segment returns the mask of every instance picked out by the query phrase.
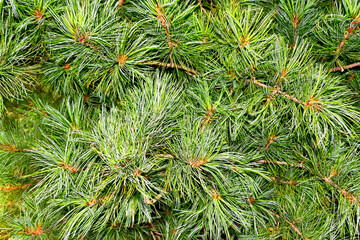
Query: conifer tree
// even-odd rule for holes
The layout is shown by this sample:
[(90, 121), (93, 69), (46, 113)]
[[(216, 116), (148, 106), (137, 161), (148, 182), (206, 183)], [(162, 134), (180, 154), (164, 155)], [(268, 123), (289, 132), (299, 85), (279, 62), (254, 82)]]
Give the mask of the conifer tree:
[(0, 239), (84, 240), (159, 239), (359, 239), (360, 217), (360, 104), (360, 0), (5, 0), (0, 1)]

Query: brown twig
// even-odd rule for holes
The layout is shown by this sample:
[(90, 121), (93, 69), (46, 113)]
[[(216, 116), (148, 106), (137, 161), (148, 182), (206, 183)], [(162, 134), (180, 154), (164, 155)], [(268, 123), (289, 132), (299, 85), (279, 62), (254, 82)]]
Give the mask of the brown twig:
[(155, 240), (156, 240), (154, 233), (151, 231), (150, 232), (152, 236), (152, 239)]
[(162, 198), (163, 195), (161, 194), (162, 193), (158, 194), (155, 198), (150, 200), (146, 199), (144, 201), (145, 204), (150, 205), (155, 203), (161, 198)]
[(297, 164), (293, 163), (290, 164), (286, 162), (276, 161), (272, 161), (260, 160), (255, 161), (259, 163), (275, 164), (280, 165), (284, 165), (294, 167), (301, 168), (307, 170), (309, 170), (308, 167), (301, 163)]
[[(286, 219), (285, 220), (293, 229), (296, 233), (306, 240), (307, 240), (309, 239), (305, 238), (304, 237), (300, 230), (296, 227), (294, 223), (291, 222)], [(269, 210), (267, 210), (270, 214), (274, 216), (279, 220), (280, 220), (280, 216)]]
[(346, 41), (350, 36), (352, 31), (352, 27), (351, 29), (350, 26), (345, 34), (343, 39), (341, 43), (340, 41), (340, 43), (335, 53), (337, 54), (335, 55), (338, 55), (344, 45)]
[(261, 83), (254, 78), (254, 81), (253, 81), (255, 85), (256, 85), (260, 86), (264, 88), (268, 88), (270, 87), (266, 85), (262, 83)]
[(202, 132), (203, 130), (207, 124), (209, 124), (212, 119), (212, 117), (214, 113), (214, 109), (212, 107), (208, 107), (207, 111), (203, 119), (202, 125), (200, 129)]
[(285, 184), (292, 185), (292, 186), (296, 185), (296, 183), (292, 181), (287, 181), (275, 178), (276, 177), (271, 177), (272, 180), (275, 181)]
[[(317, 176), (318, 178), (322, 180), (326, 183), (337, 189), (343, 196), (350, 200), (351, 203), (355, 201), (357, 201), (359, 206), (360, 206), (360, 203), (358, 197), (354, 195), (349, 194), (347, 190), (343, 189), (338, 185), (331, 180), (331, 178), (335, 176), (338, 172), (335, 170), (331, 173), (329, 177), (324, 177), (320, 175), (320, 174), (313, 171), (312, 170), (301, 163), (299, 164), (288, 164), (287, 162), (275, 161), (258, 160), (255, 162), (264, 163), (281, 165), (285, 165), (293, 167), (301, 168), (306, 170)], [(287, 182), (282, 182), (285, 183), (289, 183)]]
[(162, 236), (165, 235), (156, 231), (153, 231), (153, 233), (159, 236)]
[(353, 19), (351, 23), (350, 23), (348, 28), (345, 34), (343, 39), (340, 43), (335, 53), (336, 53), (337, 56), (340, 52), (342, 48), (345, 44), (346, 40), (351, 36), (351, 34), (359, 27), (355, 25), (360, 21), (360, 16), (358, 16), (354, 19)]
[(161, 23), (165, 30), (167, 36), (168, 46), (170, 54), (169, 56), (170, 58), (170, 62), (172, 67), (174, 66), (174, 62), (172, 56), (172, 46), (177, 46), (177, 44), (172, 42), (169, 29), (169, 23), (166, 19), (164, 15), (162, 9), (162, 7), (159, 3), (156, 9), (158, 14), (157, 18), (161, 21)]
[[(310, 97), (310, 99), (306, 102), (304, 102), (280, 90), (279, 91), (279, 86), (276, 86), (274, 91), (271, 95), (269, 99), (269, 97), (267, 98), (267, 102), (272, 99), (275, 94), (279, 94), (291, 100), (304, 106), (305, 106), (306, 110), (308, 108), (318, 111), (321, 111), (321, 105), (318, 101), (318, 99), (313, 98), (315, 97)], [(255, 76), (254, 75), (253, 83), (264, 88), (271, 88), (271, 87), (256, 80)], [(250, 81), (252, 80), (248, 80), (246, 81)]]
[(92, 150), (93, 150), (101, 156), (105, 158), (109, 158), (108, 157), (97, 149), (91, 141), (90, 139), (90, 146)]
[[(277, 93), (293, 101), (303, 105), (306, 106), (306, 103), (288, 94), (287, 93), (277, 89), (276, 88), (275, 93)], [(260, 86), (264, 88), (269, 88), (271, 87), (265, 84), (261, 83), (254, 78), (253, 84), (254, 83), (256, 85)]]
[(349, 69), (360, 66), (360, 62), (356, 62), (358, 63), (354, 63), (343, 67), (339, 67), (333, 68), (328, 70), (328, 72), (331, 72), (342, 71), (343, 73), (344, 69)]
[(291, 43), (291, 47), (294, 48), (296, 44), (297, 34), (297, 28), (300, 18), (298, 14), (296, 14), (296, 15), (292, 17), (294, 26), (294, 42), (293, 46)]
[(304, 238), (303, 234), (301, 232), (294, 224), (287, 220), (285, 220), (294, 230), (294, 231), (300, 235), (300, 236)]
[(171, 154), (163, 153), (159, 153), (161, 154), (155, 154), (154, 156), (158, 158), (169, 158), (174, 159), (175, 157)]
[(152, 236), (153, 240), (161, 240), (160, 236), (157, 235), (156, 237), (153, 231), (150, 231), (150, 232)]
[(158, 62), (154, 62), (146, 61), (148, 62), (143, 62), (150, 65), (151, 65), (163, 67), (170, 68), (176, 68), (182, 70), (184, 70), (187, 74), (191, 76), (196, 75), (197, 75), (197, 72), (193, 69), (180, 65), (174, 65), (167, 63)]
[(205, 13), (206, 13), (206, 11), (203, 7), (202, 2), (202, 0), (198, 0), (200, 9)]
[(282, 91), (278, 90), (277, 89), (277, 93), (278, 93), (283, 96), (287, 98), (292, 100), (293, 101), (303, 105), (306, 106), (306, 103), (301, 101), (302, 100), (299, 100), (296, 98)]
[(335, 188), (345, 197), (350, 200), (351, 203), (355, 201), (358, 201), (358, 205), (360, 206), (359, 198), (354, 195), (349, 194), (347, 190), (343, 189), (336, 184), (331, 179), (334, 175), (334, 173), (333, 173), (328, 177), (324, 177), (321, 179)]

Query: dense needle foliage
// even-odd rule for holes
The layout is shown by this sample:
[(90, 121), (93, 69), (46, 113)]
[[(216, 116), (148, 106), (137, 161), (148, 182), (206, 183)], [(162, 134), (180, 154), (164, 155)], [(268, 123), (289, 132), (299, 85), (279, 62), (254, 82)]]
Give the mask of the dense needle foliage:
[(0, 0), (0, 239), (84, 240), (141, 239), (159, 240), (165, 239), (360, 239), (360, 108), (360, 0)]

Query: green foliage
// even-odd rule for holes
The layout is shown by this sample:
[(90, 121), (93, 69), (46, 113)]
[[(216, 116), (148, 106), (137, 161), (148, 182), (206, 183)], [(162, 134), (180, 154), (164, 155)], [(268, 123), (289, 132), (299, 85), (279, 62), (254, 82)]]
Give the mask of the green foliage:
[(356, 0), (240, 0), (115, 0), (0, 0), (0, 239), (145, 239), (359, 239), (360, 203), (359, 107), (360, 68), (360, 2)]

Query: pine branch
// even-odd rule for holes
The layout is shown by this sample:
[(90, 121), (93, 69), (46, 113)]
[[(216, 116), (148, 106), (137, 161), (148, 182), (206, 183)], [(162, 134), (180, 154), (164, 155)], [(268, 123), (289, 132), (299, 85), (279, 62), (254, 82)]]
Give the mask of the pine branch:
[(155, 238), (155, 235), (153, 231), (150, 231), (150, 232), (152, 236), (153, 240), (161, 240), (160, 236), (156, 236)]
[(286, 162), (276, 161), (272, 161), (260, 160), (256, 160), (256, 162), (263, 163), (271, 164), (284, 165), (294, 167), (301, 168), (307, 170), (309, 170), (308, 167), (301, 163), (300, 164), (296, 164), (292, 163), (290, 164)]
[(287, 181), (273, 177), (270, 178), (274, 181), (275, 181), (285, 184), (292, 185), (293, 187), (296, 183), (292, 181)]
[(171, 67), (174, 67), (174, 62), (172, 56), (172, 46), (177, 46), (177, 44), (172, 42), (169, 29), (169, 23), (166, 19), (164, 15), (162, 10), (162, 6), (158, 3), (157, 7), (156, 8), (158, 16), (157, 17), (161, 22), (161, 23), (165, 30), (167, 38), (169, 51), (169, 55), (170, 59)]
[(358, 16), (350, 23), (348, 28), (345, 34), (343, 39), (340, 43), (335, 53), (338, 55), (345, 44), (346, 40), (351, 36), (351, 34), (359, 27), (355, 25), (360, 21), (360, 16)]
[(184, 70), (186, 74), (190, 75), (191, 76), (197, 75), (197, 72), (193, 69), (180, 65), (175, 65), (167, 63), (157, 62), (143, 62), (150, 65), (151, 65), (163, 67), (170, 68), (176, 68), (182, 70)]
[[(322, 180), (335, 188), (344, 196), (352, 202), (356, 200), (357, 201), (359, 201), (358, 197), (349, 194), (347, 190), (343, 189), (331, 180), (332, 177), (336, 175), (336, 171), (333, 171), (331, 175), (328, 177), (324, 177), (317, 173), (316, 173), (309, 168), (305, 166), (302, 164), (288, 164), (287, 162), (275, 161), (258, 160), (255, 162), (264, 163), (281, 165), (285, 165), (293, 167), (301, 168), (306, 170), (310, 172), (318, 177)], [(286, 183), (290, 184), (288, 182), (284, 182), (282, 183)], [(360, 206), (360, 202), (358, 202), (359, 207)]]
[(107, 156), (97, 149), (91, 141), (90, 139), (90, 146), (92, 150), (93, 150), (101, 156), (105, 158), (109, 158)]
[[(293, 101), (303, 105), (306, 106), (307, 106), (307, 103), (304, 102), (288, 94), (287, 93), (277, 89), (274, 92), (275, 95), (277, 93)], [(262, 83), (261, 83), (255, 79), (255, 76), (254, 78), (254, 84), (260, 86), (264, 88), (271, 88), (271, 87)]]
[(345, 197), (350, 200), (351, 204), (353, 201), (357, 201), (359, 206), (360, 206), (359, 198), (354, 195), (350, 195), (347, 190), (343, 189), (340, 187), (330, 179), (338, 173), (334, 170), (329, 177), (324, 177), (321, 179), (335, 188)]
[(307, 105), (306, 103), (301, 101), (302, 100), (299, 100), (296, 98), (284, 92), (279, 90), (275, 90), (276, 92), (277, 93), (278, 93), (283, 96), (287, 98), (292, 100), (292, 101), (296, 102), (305, 106), (307, 106)]
[(158, 194), (155, 198), (150, 200), (146, 199), (144, 202), (146, 203), (144, 204), (150, 205), (156, 203), (159, 199), (163, 197), (163, 195), (162, 194)]
[(206, 11), (203, 7), (202, 2), (202, 0), (198, 0), (200, 9), (205, 13), (206, 13)]
[(202, 125), (200, 129), (202, 132), (203, 130), (208, 123), (210, 123), (211, 120), (214, 113), (214, 111), (211, 107), (207, 109), (207, 113), (206, 113), (204, 118), (203, 119)]
[(159, 157), (168, 158), (174, 159), (174, 156), (170, 154), (156, 154), (155, 157)]
[[(304, 238), (303, 234), (301, 232), (295, 225), (295, 224), (286, 219), (284, 220), (292, 227), (295, 232), (303, 238), (305, 239), (303, 240), (309, 240), (306, 238)], [(270, 214), (274, 216), (279, 220), (280, 220), (280, 216), (269, 210), (267, 210)]]
[(354, 63), (343, 67), (339, 67), (333, 68), (328, 70), (328, 72), (331, 72), (342, 71), (343, 73), (344, 69), (349, 69), (360, 66), (360, 62), (356, 62), (358, 63)]

